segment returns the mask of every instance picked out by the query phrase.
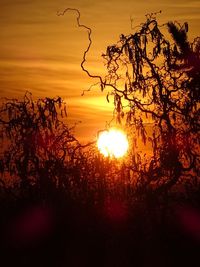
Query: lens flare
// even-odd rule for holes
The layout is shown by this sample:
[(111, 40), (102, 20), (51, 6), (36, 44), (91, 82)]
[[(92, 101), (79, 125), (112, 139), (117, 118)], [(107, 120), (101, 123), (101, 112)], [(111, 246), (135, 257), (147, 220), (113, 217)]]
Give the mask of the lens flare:
[(128, 140), (126, 135), (123, 131), (116, 129), (110, 129), (110, 130), (102, 132), (99, 136), (97, 143), (97, 146), (100, 152), (101, 153), (106, 157), (110, 156), (111, 157), (119, 158), (124, 156), (126, 153), (128, 149), (129, 143), (128, 145)]

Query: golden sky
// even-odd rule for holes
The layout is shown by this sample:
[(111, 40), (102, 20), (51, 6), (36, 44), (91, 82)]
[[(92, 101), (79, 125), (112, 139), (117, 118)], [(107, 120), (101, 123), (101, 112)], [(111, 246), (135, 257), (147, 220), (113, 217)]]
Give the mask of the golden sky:
[(141, 23), (145, 18), (145, 14), (162, 10), (162, 12), (159, 18), (160, 23), (177, 20), (181, 22), (189, 22), (189, 33), (191, 40), (195, 37), (199, 35), (200, 17), (200, 1), (184, 0), (142, 0), (138, 1), (130, 0), (42, 0), (1, 0), (0, 31), (0, 97), (19, 97), (23, 96), (26, 90), (30, 90), (35, 98), (47, 96), (60, 96), (66, 99), (68, 106), (69, 120), (74, 122), (83, 121), (77, 128), (77, 136), (86, 139), (94, 138), (97, 130), (104, 127), (107, 121), (111, 120), (113, 105), (107, 103), (105, 97), (98, 88), (94, 88), (83, 96), (81, 96), (83, 90), (87, 90), (95, 81), (87, 77), (86, 73), (82, 72), (80, 65), (83, 53), (87, 46), (88, 42), (86, 31), (77, 27), (76, 20), (76, 14), (72, 12), (66, 13), (64, 17), (57, 17), (57, 12), (69, 7), (78, 9), (81, 13), (81, 22), (86, 25), (92, 28), (92, 37), (93, 41), (86, 65), (92, 74), (102, 74), (104, 66), (100, 55), (106, 50), (107, 46), (116, 42), (121, 33), (131, 34), (130, 16), (135, 26)]

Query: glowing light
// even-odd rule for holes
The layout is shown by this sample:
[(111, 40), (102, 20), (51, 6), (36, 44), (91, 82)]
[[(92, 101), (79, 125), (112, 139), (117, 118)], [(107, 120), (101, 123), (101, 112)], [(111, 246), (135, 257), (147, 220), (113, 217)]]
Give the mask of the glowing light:
[(128, 145), (129, 146), (126, 134), (120, 130), (116, 129), (110, 129), (110, 130), (102, 132), (99, 136), (97, 143), (97, 146), (100, 152), (101, 153), (106, 157), (110, 156), (111, 157), (119, 158), (124, 156), (126, 153), (128, 149)]

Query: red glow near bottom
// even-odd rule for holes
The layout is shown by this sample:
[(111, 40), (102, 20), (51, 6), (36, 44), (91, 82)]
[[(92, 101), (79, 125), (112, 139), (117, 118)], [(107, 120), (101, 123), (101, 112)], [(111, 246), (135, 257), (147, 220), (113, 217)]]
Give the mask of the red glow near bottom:
[(177, 214), (181, 225), (184, 231), (188, 234), (193, 238), (199, 241), (200, 241), (200, 211), (190, 207), (185, 206), (187, 207), (184, 207), (177, 209)]
[(124, 202), (121, 201), (116, 199), (107, 199), (105, 202), (104, 211), (106, 216), (110, 221), (115, 222), (123, 222), (127, 220), (128, 215), (127, 208)]
[(40, 206), (34, 206), (36, 207), (31, 207), (23, 213), (16, 218), (12, 223), (10, 234), (11, 241), (17, 244), (26, 244), (39, 240), (45, 236), (51, 231), (52, 225), (52, 218), (50, 210), (46, 208), (44, 208)]

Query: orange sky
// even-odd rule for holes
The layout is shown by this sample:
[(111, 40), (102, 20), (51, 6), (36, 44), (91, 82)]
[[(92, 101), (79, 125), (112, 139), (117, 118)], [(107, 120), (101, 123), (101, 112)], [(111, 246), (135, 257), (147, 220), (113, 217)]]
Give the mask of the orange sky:
[(170, 20), (176, 20), (189, 23), (189, 34), (191, 38), (199, 35), (200, 15), (200, 1), (184, 0), (165, 0), (161, 1), (155, 0), (142, 0), (138, 1), (130, 0), (103, 0), (99, 1), (91, 0), (8, 0), (1, 0), (0, 33), (0, 96), (15, 97), (23, 96), (26, 90), (30, 90), (35, 97), (54, 96), (60, 96), (66, 99), (68, 106), (69, 117), (70, 121), (83, 121), (77, 128), (77, 135), (79, 138), (90, 139), (94, 138), (97, 130), (104, 127), (106, 122), (112, 118), (112, 103), (108, 105), (105, 99), (105, 94), (102, 94), (98, 88), (94, 88), (91, 92), (86, 93), (85, 96), (81, 96), (82, 91), (88, 89), (95, 81), (88, 78), (86, 74), (82, 72), (80, 65), (83, 53), (88, 43), (87, 34), (84, 30), (77, 27), (76, 20), (76, 14), (72, 12), (67, 13), (63, 18), (56, 15), (57, 11), (61, 11), (65, 8), (70, 7), (79, 9), (81, 13), (81, 22), (92, 28), (92, 34), (93, 44), (87, 59), (87, 68), (94, 74), (101, 74), (104, 66), (100, 55), (106, 50), (107, 45), (115, 43), (121, 33), (127, 34), (131, 33), (130, 20), (131, 15), (135, 26), (144, 21), (144, 14), (162, 10), (162, 14), (158, 17), (161, 24)]

